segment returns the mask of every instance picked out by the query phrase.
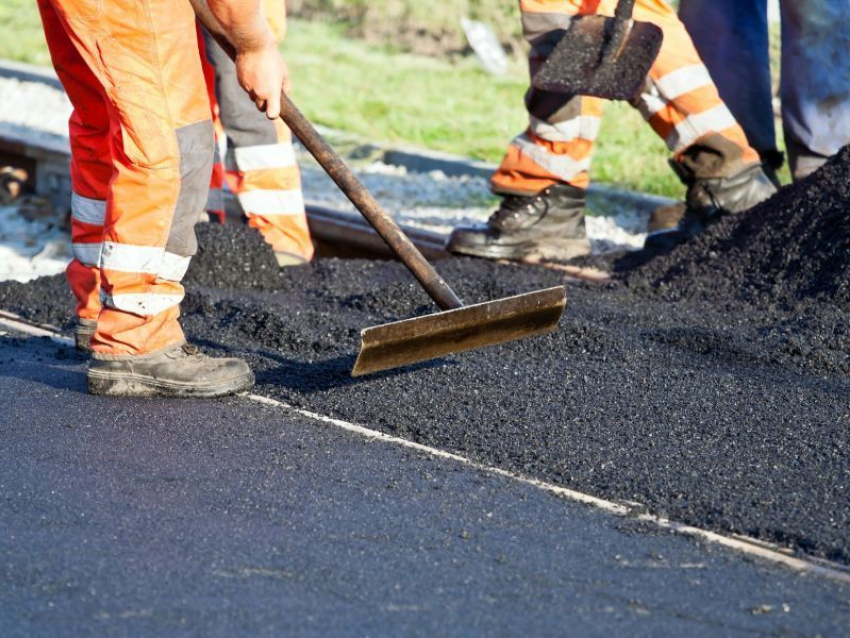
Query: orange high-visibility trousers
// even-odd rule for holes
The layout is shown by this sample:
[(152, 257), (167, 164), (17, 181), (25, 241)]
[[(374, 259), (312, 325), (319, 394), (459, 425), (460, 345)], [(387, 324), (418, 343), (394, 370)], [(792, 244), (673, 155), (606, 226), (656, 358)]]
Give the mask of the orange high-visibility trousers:
[[(234, 64), (219, 46), (209, 36), (202, 33), (200, 47), (217, 139), (215, 160), (206, 212), (224, 221), (222, 191), (225, 179), (229, 188), (237, 197), (251, 227), (258, 229), (275, 251), (287, 253), (309, 261), (315, 254), (307, 222), (299, 169), (296, 163), (291, 133), (281, 120), (269, 121), (255, 106), (238, 84)], [(284, 0), (263, 0), (263, 10), (278, 41), (282, 41), (285, 30), (286, 10)], [(223, 136), (228, 141), (225, 162), (221, 161), (217, 143)]]
[(97, 355), (123, 357), (150, 353), (182, 343), (184, 336), (178, 321), (179, 305), (184, 293), (181, 280), (197, 247), (193, 227), (205, 205), (213, 154), (213, 131), (195, 35), (195, 17), (189, 3), (167, 0), (37, 0), (53, 64), (74, 108), (69, 127), (72, 152), (72, 260), (66, 274), (78, 302), (78, 317), (98, 320), (92, 344)]
[[(676, 158), (697, 142), (711, 144), (711, 138), (722, 140), (714, 154), (722, 155), (725, 165), (739, 166), (759, 161), (758, 154), (749, 145), (743, 131), (721, 99), (687, 32), (671, 7), (662, 0), (637, 0), (633, 18), (657, 24), (663, 30), (664, 39), (659, 56), (651, 68), (644, 91), (639, 95), (634, 104)], [(526, 95), (526, 104), (530, 117), (529, 128), (512, 141), (499, 169), (492, 178), (493, 189), (498, 193), (527, 195), (535, 193), (556, 183), (566, 183), (582, 188), (588, 185), (591, 159), (605, 101), (598, 98), (563, 95), (541, 91), (532, 87)], [(613, 15), (617, 0), (520, 0), (524, 34), (533, 47), (528, 60), (532, 76), (545, 60), (562, 30), (568, 28), (574, 16), (592, 14)]]

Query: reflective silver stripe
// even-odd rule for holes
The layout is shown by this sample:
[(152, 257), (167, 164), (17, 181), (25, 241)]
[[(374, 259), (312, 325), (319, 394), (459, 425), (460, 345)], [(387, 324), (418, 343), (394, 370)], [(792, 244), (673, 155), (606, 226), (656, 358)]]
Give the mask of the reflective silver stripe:
[(650, 84), (647, 90), (640, 95), (640, 99), (638, 103), (638, 109), (644, 118), (648, 120), (654, 115), (669, 105), (671, 103), (661, 95), (658, 89), (654, 84)]
[(165, 248), (128, 245), (108, 241), (103, 244), (101, 263), (101, 268), (122, 272), (133, 272), (157, 274)]
[(654, 81), (660, 93), (668, 100), (673, 100), (680, 96), (695, 90), (712, 84), (712, 80), (706, 67), (701, 64), (680, 68)]
[(288, 168), (297, 164), (293, 144), (289, 142), (257, 146), (243, 147), (234, 149), (234, 157), (236, 165), (240, 171), (246, 171), (277, 168)]
[(736, 121), (734, 117), (723, 103), (714, 108), (702, 113), (692, 115), (676, 125), (675, 129), (668, 137), (666, 141), (669, 149), (674, 152), (678, 152), (686, 148), (701, 138), (711, 133), (721, 131), (735, 125)]
[(707, 69), (702, 65), (692, 65), (670, 73), (656, 81), (651, 81), (648, 90), (641, 94), (638, 108), (646, 120), (666, 107), (674, 100), (689, 92), (713, 84)]
[(148, 293), (108, 295), (102, 289), (100, 296), (102, 305), (141, 316), (153, 316), (180, 304), (185, 295), (169, 295)]
[(169, 252), (165, 252), (162, 258), (162, 262), (160, 268), (157, 272), (158, 277), (167, 281), (180, 282), (185, 275), (191, 261), (191, 257), (180, 256)]
[(102, 226), (105, 222), (106, 210), (106, 201), (87, 198), (73, 192), (71, 202), (72, 218), (80, 222), (89, 224)]
[(304, 202), (302, 192), (298, 190), (287, 191), (279, 190), (265, 190), (259, 189), (242, 192), (238, 197), (240, 204), (245, 212), (258, 215), (298, 215), (304, 213)]
[(121, 272), (128, 272), (154, 274), (163, 279), (171, 281), (180, 281), (188, 268), (191, 258), (177, 255), (166, 252), (164, 248), (128, 245), (104, 241), (100, 264), (101, 268)]
[(73, 257), (85, 265), (91, 267), (99, 267), (102, 245), (100, 242), (95, 243), (72, 243), (71, 248)]
[(594, 116), (583, 116), (552, 124), (536, 118), (532, 116), (530, 122), (530, 128), (536, 136), (551, 142), (567, 142), (579, 139), (583, 139), (592, 141), (596, 139), (601, 125), (601, 119)]
[(567, 155), (558, 155), (549, 153), (545, 148), (535, 143), (524, 134), (514, 139), (512, 144), (533, 161), (550, 173), (562, 180), (570, 181), (590, 168), (590, 157), (581, 160), (575, 160)]

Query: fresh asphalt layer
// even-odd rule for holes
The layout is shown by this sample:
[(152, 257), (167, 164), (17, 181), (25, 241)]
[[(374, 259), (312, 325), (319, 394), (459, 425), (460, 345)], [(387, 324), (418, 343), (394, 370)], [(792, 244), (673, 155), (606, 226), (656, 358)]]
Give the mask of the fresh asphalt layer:
[(560, 499), (530, 485), (349, 433), (286, 410), (261, 406), (240, 398), (212, 401), (103, 399), (85, 395), (84, 363), (64, 347), (42, 339), (0, 337), (0, 636), (97, 635), (431, 634), (636, 635), (841, 634), (850, 623), (850, 587), (750, 560), (738, 554)]
[[(362, 328), (435, 311), (434, 306), (400, 263), (323, 259), (304, 267), (280, 270), (258, 234), (231, 224), (198, 228), (201, 249), (187, 273), (183, 323), (189, 338), (211, 352), (246, 357), (257, 374), (258, 392), (303, 409), (357, 423), (422, 444), (463, 455), (475, 461), (602, 498), (641, 503), (650, 513), (726, 534), (742, 534), (840, 562), (850, 563), (850, 418), (846, 398), (850, 389), (840, 310), (822, 303), (800, 313), (753, 306), (735, 307), (730, 300), (668, 302), (653, 291), (632, 290), (620, 284), (606, 287), (569, 285), (567, 310), (556, 333), (357, 379), (349, 378)], [(563, 283), (562, 274), (539, 268), (503, 266), (482, 260), (449, 259), (438, 263), (440, 272), (467, 302), (491, 300)], [(0, 307), (28, 318), (68, 328), (74, 303), (62, 276), (0, 285)]]

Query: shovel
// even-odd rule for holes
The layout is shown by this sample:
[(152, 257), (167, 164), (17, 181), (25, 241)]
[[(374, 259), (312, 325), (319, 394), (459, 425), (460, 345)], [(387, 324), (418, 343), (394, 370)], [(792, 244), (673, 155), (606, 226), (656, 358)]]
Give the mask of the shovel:
[[(560, 286), (498, 300), (466, 306), (348, 167), (284, 93), (282, 99), (282, 119), (328, 174), (395, 253), (439, 307), (442, 312), (363, 329), (361, 333), (361, 347), (351, 375), (355, 377), (433, 359), (452, 354), (555, 331), (566, 304), (566, 289)], [(234, 57), (234, 51), (206, 6), (199, 0), (191, 0), (198, 17), (223, 48)]]
[(466, 306), (340, 158), (286, 96), (282, 95), (283, 120), (414, 276), (443, 312), (363, 329), (361, 333), (361, 348), (351, 374), (355, 377), (432, 359), (455, 353), (554, 331), (566, 305), (566, 289), (561, 286), (489, 302)]
[(663, 40), (662, 30), (655, 24), (631, 20), (635, 0), (618, 0), (614, 18), (592, 15), (576, 17), (532, 80), (536, 88), (551, 92), (598, 97), (615, 100), (631, 100), (641, 91), (649, 71), (657, 56)]

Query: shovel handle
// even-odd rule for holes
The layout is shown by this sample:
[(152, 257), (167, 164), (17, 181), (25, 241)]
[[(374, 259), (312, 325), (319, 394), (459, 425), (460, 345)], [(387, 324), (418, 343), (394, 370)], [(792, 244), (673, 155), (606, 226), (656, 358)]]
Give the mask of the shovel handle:
[(281, 97), (282, 102), (282, 119), (337, 185), (384, 240), (425, 289), (442, 310), (462, 308), (463, 303), (395, 222), (384, 210), (353, 172), (299, 110), (284, 92)]
[(627, 21), (632, 19), (633, 9), (635, 4), (635, 0), (620, 0), (615, 9), (615, 13), (614, 17), (619, 21)]
[(629, 29), (632, 17), (635, 0), (619, 0), (615, 9), (614, 22), (612, 31), (608, 41), (605, 46), (603, 57), (603, 64), (611, 62), (619, 56), (622, 50), (625, 38)]

